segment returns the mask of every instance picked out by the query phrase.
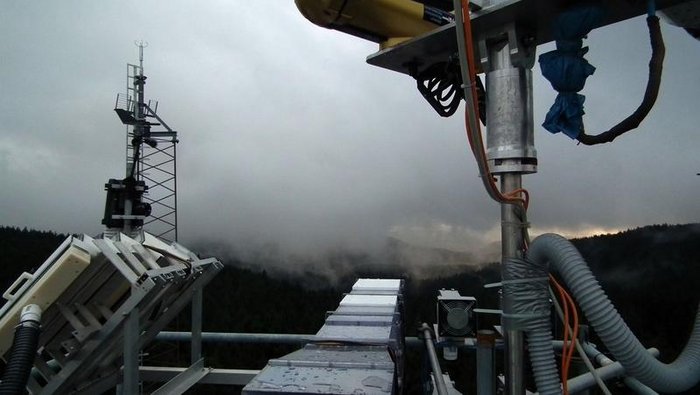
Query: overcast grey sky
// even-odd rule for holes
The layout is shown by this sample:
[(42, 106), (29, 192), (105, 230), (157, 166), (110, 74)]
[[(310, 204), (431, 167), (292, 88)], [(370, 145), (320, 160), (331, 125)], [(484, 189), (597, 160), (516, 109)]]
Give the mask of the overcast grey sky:
[[(125, 63), (138, 61), (134, 40), (146, 40), (145, 63), (147, 96), (160, 101), (159, 114), (181, 134), (178, 148), (180, 231), (182, 241), (208, 237), (237, 244), (274, 242), (297, 251), (343, 246), (371, 249), (392, 235), (412, 242), (466, 249), (496, 238), (500, 211), (483, 190), (465, 138), (462, 111), (450, 119), (441, 119), (420, 96), (410, 78), (365, 64), (364, 58), (377, 49), (375, 44), (313, 25), (301, 16), (291, 0), (221, 1), (45, 1), (6, 2), (0, 15), (0, 176), (0, 224), (91, 234), (100, 232), (105, 180), (122, 176), (124, 165), (124, 129), (112, 110), (115, 96), (126, 88)], [(629, 228), (654, 223), (683, 223), (700, 221), (699, 135), (700, 43), (676, 28), (663, 24), (667, 50), (663, 86), (656, 107), (639, 130), (603, 147), (583, 147), (562, 135), (551, 135), (539, 125), (556, 94), (534, 67), (536, 142), (539, 155), (539, 173), (524, 178), (532, 197), (530, 219), (536, 231), (556, 229), (569, 234)], [(644, 90), (650, 52), (644, 19), (637, 19), (592, 32), (586, 43), (591, 48), (587, 59), (598, 68), (582, 93), (587, 95), (585, 121), (589, 131), (606, 130), (637, 107)], [(545, 45), (538, 54), (553, 48)]]

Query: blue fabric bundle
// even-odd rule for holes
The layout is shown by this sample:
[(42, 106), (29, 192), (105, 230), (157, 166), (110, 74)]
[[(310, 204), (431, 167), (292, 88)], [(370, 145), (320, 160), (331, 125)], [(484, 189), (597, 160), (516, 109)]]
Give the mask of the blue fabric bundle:
[(557, 49), (541, 55), (539, 59), (541, 70), (543, 75), (559, 93), (554, 103), (545, 117), (543, 127), (552, 133), (563, 132), (574, 140), (583, 130), (583, 106), (586, 96), (576, 93), (582, 90), (588, 77), (594, 73), (595, 68), (583, 57), (589, 49), (583, 46), (582, 39), (599, 23), (603, 13), (598, 6), (577, 7), (562, 13), (556, 18), (552, 27)]

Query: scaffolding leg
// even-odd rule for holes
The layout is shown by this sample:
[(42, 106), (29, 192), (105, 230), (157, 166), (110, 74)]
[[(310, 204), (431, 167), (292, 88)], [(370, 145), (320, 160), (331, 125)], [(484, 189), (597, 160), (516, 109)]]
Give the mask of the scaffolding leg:
[(123, 358), (124, 362), (123, 379), (121, 390), (122, 394), (139, 394), (139, 347), (138, 347), (140, 331), (139, 318), (139, 308), (136, 307), (130, 311), (125, 323), (124, 340), (124, 351)]
[(203, 299), (203, 287), (197, 287), (193, 290), (192, 303), (191, 301), (192, 309), (192, 331), (191, 354), (191, 364), (193, 365), (199, 361), (202, 357), (202, 321)]

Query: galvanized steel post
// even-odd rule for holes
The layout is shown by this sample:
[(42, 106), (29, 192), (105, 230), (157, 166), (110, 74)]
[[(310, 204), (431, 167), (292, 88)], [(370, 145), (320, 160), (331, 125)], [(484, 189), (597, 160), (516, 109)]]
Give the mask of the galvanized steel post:
[[(487, 156), (492, 174), (500, 176), (500, 191), (505, 195), (522, 188), (522, 175), (536, 172), (536, 151), (534, 147), (532, 81), (531, 71), (527, 51), (519, 47), (518, 35), (513, 26), (508, 26), (493, 36), (481, 39), (488, 54), (488, 60), (486, 70)], [(518, 205), (501, 203), (502, 276), (504, 281), (508, 280), (505, 269), (510, 258), (523, 258), (525, 248), (524, 235), (524, 209)], [(506, 349), (506, 395), (520, 395), (525, 393), (524, 380), (524, 341), (523, 332), (514, 328), (502, 319)], [(503, 302), (503, 315), (513, 314), (510, 297), (504, 289)]]
[(123, 373), (122, 394), (139, 394), (139, 356), (140, 350), (138, 346), (140, 331), (139, 308), (135, 307), (129, 312), (125, 322), (124, 332), (123, 369)]
[(477, 369), (477, 395), (491, 395), (496, 393), (495, 388), (494, 359), (494, 352), (496, 337), (496, 332), (492, 330), (480, 330), (477, 332), (476, 347)]

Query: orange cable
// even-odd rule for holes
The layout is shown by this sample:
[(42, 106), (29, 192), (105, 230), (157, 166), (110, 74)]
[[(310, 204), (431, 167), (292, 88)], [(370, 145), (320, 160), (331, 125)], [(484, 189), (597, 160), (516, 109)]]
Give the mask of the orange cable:
[[(564, 395), (568, 395), (568, 385), (567, 383), (568, 373), (572, 360), (575, 347), (575, 343), (578, 337), (579, 329), (579, 320), (577, 307), (573, 299), (566, 289), (558, 283), (554, 277), (550, 274), (550, 279), (559, 292), (562, 299), (562, 303), (564, 311), (564, 330), (565, 334), (564, 339), (564, 346), (562, 352), (562, 383)], [(573, 327), (571, 337), (571, 345), (568, 345), (569, 321), (568, 314), (569, 308), (571, 311), (573, 319)]]
[(518, 189), (512, 191), (506, 194), (506, 196), (512, 197), (514, 198), (521, 194), (523, 195), (523, 199), (522, 199), (524, 207), (527, 211), (529, 204), (529, 193), (526, 189), (522, 188), (518, 188)]
[(564, 330), (561, 360), (561, 374), (563, 390), (564, 395), (568, 395), (568, 385), (567, 380), (568, 376), (569, 364), (567, 357), (569, 353), (569, 306), (568, 301), (564, 295), (564, 290), (554, 277), (550, 274), (550, 279), (559, 293), (560, 299), (561, 299), (564, 316), (563, 323)]
[[(481, 176), (486, 177), (488, 181), (487, 185), (499, 202), (504, 203), (519, 204), (526, 208), (527, 204), (526, 200), (522, 198), (512, 196), (517, 191), (512, 191), (506, 195), (502, 194), (495, 184), (494, 179), (488, 167), (488, 161), (485, 160), (486, 154), (483, 143), (483, 139), (480, 138), (481, 134), (480, 126), (478, 120), (477, 123), (478, 141), (472, 141), (471, 135), (472, 133), (471, 127), (467, 117), (468, 108), (465, 113), (467, 133), (471, 148), (474, 154), (476, 149), (480, 150), (481, 158), (484, 158), (482, 164), (487, 173)], [(463, 20), (464, 22), (464, 36), (467, 55), (467, 63), (471, 94), (473, 99), (474, 109), (477, 121), (479, 118), (478, 99), (475, 82), (476, 70), (474, 64), (474, 60), (473, 41), (471, 27), (471, 21), (469, 15), (469, 0), (461, 0)], [(474, 155), (478, 158), (480, 156)]]
[[(568, 301), (571, 307), (572, 311), (573, 321), (574, 319), (573, 328), (572, 341), (575, 342), (578, 337), (579, 327), (579, 319), (577, 309), (575, 303), (573, 299), (567, 291), (562, 287), (564, 294)], [(570, 366), (571, 361), (573, 357), (574, 346), (569, 349), (569, 354), (567, 358), (568, 360), (567, 366)]]

